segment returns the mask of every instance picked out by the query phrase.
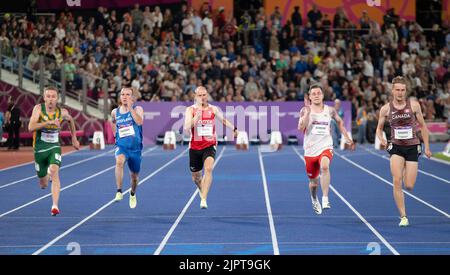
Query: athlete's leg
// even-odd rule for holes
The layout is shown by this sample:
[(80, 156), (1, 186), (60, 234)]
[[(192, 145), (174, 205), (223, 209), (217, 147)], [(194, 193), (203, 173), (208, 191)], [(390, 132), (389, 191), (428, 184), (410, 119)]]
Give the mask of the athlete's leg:
[(49, 180), (49, 176), (47, 175), (41, 178), (39, 178), (39, 184), (41, 189), (46, 189), (48, 186)]
[(416, 180), (418, 171), (418, 162), (416, 161), (406, 161), (405, 164), (405, 175), (404, 180), (405, 188), (410, 191), (412, 191), (415, 185)]
[(41, 161), (40, 162), (41, 164), (39, 170), (39, 178), (45, 178), (39, 181), (44, 185), (48, 184), (47, 182), (51, 180), (51, 186), (52, 198), (53, 206), (52, 204), (51, 215), (55, 216), (59, 214), (59, 210), (58, 206), (61, 186), (59, 175), (59, 171), (61, 163), (61, 148), (55, 148), (40, 156)]
[(317, 193), (319, 181), (319, 177), (315, 177), (317, 178), (311, 179), (309, 181), (309, 188), (311, 196), (312, 199), (316, 200), (317, 198)]
[(192, 180), (196, 185), (199, 191), (199, 196), (200, 194), (201, 199), (203, 199), (202, 194), (202, 188), (201, 184), (202, 180), (202, 175), (203, 163), (201, 155), (199, 151), (194, 150), (190, 149), (189, 152), (189, 163), (192, 179)]
[(131, 188), (129, 200), (129, 205), (131, 209), (135, 208), (137, 204), (136, 192), (137, 184), (138, 186), (139, 175), (138, 173), (132, 172), (130, 170), (131, 180)]
[(317, 192), (319, 180), (320, 165), (317, 157), (310, 157), (304, 156), (305, 162), (305, 167), (309, 180), (309, 189), (311, 194), (311, 198), (313, 199), (317, 199)]
[(205, 159), (204, 164), (204, 172), (203, 177), (201, 183), (201, 193), (202, 193), (201, 197), (206, 200), (212, 181), (213, 177), (212, 175), (214, 164), (214, 158), (210, 156)]
[(331, 160), (329, 156), (325, 155), (321, 158), (320, 162), (321, 172), (320, 181), (322, 189), (322, 205), (323, 209), (330, 209), (331, 207), (328, 196), (329, 192), (329, 187), (331, 178), (330, 173), (330, 168), (329, 170)]
[(305, 155), (305, 164), (306, 172), (308, 176), (309, 180), (309, 187), (311, 198), (313, 209), (317, 215), (322, 213), (322, 209), (320, 203), (318, 199), (317, 193), (319, 182), (320, 163), (318, 157), (306, 157)]
[(312, 207), (316, 214), (320, 215), (322, 212), (322, 208), (320, 202), (319, 202), (317, 194), (319, 179), (318, 177), (315, 178), (310, 180), (309, 186), (311, 195)]
[(134, 195), (136, 191), (138, 183), (139, 178), (139, 174), (141, 166), (142, 158), (141, 154), (142, 155), (140, 151), (136, 152), (130, 153), (127, 161), (130, 172), (131, 180), (131, 195)]
[(117, 203), (123, 199), (122, 190), (123, 182), (124, 164), (126, 160), (126, 156), (122, 153), (116, 151), (116, 157), (115, 175), (117, 191), (114, 199)]
[(202, 179), (202, 172), (200, 171), (196, 171), (198, 172), (193, 172), (191, 173), (193, 182), (195, 183), (198, 188), (200, 192), (200, 196), (202, 196), (201, 190), (202, 191), (201, 185)]
[(116, 180), (116, 185), (118, 190), (121, 190), (123, 185), (123, 182), (124, 164), (126, 160), (125, 156), (124, 154), (120, 154), (116, 156), (115, 176)]
[[(405, 165), (403, 171), (403, 181), (407, 190), (412, 191), (414, 187), (416, 181), (418, 169), (418, 162), (414, 160), (410, 161), (405, 161)], [(401, 222), (400, 220), (399, 226), (403, 227), (405, 226), (409, 226), (409, 222), (407, 217), (406, 216), (406, 210), (404, 214), (405, 215), (401, 215)], [(403, 205), (405, 209), (404, 202), (403, 204)]]
[(49, 162), (49, 158), (50, 154), (45, 152), (43, 153), (35, 153), (34, 155), (35, 163), (35, 167), (39, 181), (40, 188), (43, 189), (47, 188), (50, 179), (48, 174)]
[(134, 194), (136, 193), (136, 191), (139, 179), (139, 175), (138, 173), (130, 172), (131, 178), (131, 193)]
[(405, 159), (401, 156), (393, 154), (390, 159), (390, 165), (391, 171), (393, 178), (393, 183), (394, 187), (393, 189), (394, 199), (395, 201), (401, 217), (407, 216), (406, 215), (404, 197), (402, 186), (403, 171), (405, 164)]
[(40, 177), (39, 180), (39, 184), (41, 189), (43, 189), (47, 188), (49, 181), (49, 176), (47, 175), (43, 176), (45, 177)]
[(53, 205), (54, 207), (58, 207), (59, 198), (61, 185), (60, 186), (59, 170), (59, 166), (55, 164), (50, 164), (49, 168), (48, 169), (49, 175), (52, 179), (52, 186), (51, 186)]
[(320, 171), (321, 169), (320, 182), (321, 186), (323, 195), (324, 197), (328, 197), (329, 192), (330, 176), (330, 172), (329, 168), (330, 164), (330, 159), (326, 156), (325, 156), (321, 158), (320, 163)]

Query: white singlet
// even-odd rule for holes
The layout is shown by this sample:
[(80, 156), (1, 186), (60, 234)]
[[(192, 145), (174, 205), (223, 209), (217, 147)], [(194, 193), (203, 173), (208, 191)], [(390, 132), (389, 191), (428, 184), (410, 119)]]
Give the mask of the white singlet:
[(305, 131), (304, 136), (303, 149), (304, 147), (304, 156), (313, 157), (320, 155), (324, 150), (329, 149), (333, 149), (333, 142), (331, 132), (331, 120), (332, 118), (330, 108), (325, 104), (323, 111), (319, 113), (314, 113), (311, 109), (309, 116), (309, 123)]

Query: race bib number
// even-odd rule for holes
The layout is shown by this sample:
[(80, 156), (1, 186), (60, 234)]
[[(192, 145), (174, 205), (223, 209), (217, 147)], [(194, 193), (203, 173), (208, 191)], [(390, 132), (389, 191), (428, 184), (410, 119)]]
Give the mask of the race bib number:
[(402, 140), (408, 139), (412, 139), (413, 137), (413, 131), (412, 127), (398, 127), (394, 129), (394, 133), (395, 139)]
[(213, 136), (213, 125), (201, 125), (197, 126), (197, 132), (198, 136), (206, 136), (210, 137)]
[(128, 126), (120, 128), (119, 129), (119, 137), (122, 138), (129, 136), (134, 136), (135, 134), (135, 133), (134, 129), (132, 125)]
[(58, 142), (59, 134), (58, 132), (47, 133), (45, 132), (41, 132), (41, 140), (47, 143), (56, 143)]
[(329, 126), (328, 123), (316, 123), (318, 124), (313, 124), (312, 127), (311, 134), (316, 135), (325, 135), (330, 134)]

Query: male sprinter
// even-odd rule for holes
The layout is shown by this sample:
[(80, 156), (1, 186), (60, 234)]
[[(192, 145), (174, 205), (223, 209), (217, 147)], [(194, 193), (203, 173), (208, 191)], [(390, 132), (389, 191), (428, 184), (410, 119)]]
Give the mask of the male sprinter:
[[(404, 195), (402, 187), (402, 180), (407, 190), (412, 190), (415, 184), (418, 171), (418, 159), (422, 151), (421, 142), (417, 134), (418, 127), (420, 127), (425, 147), (425, 154), (429, 159), (432, 155), (429, 144), (429, 135), (427, 127), (423, 117), (420, 105), (417, 101), (408, 99), (407, 96), (407, 82), (403, 77), (399, 76), (392, 79), (392, 90), (393, 100), (381, 107), (376, 133), (382, 145), (387, 146), (387, 150), (390, 155), (390, 167), (393, 178), (393, 193), (396, 204), (400, 214), (400, 221), (399, 226), (404, 227), (409, 226), (409, 221), (406, 214)], [(391, 125), (391, 140), (389, 146), (383, 136), (383, 128), (386, 118)]]
[[(219, 108), (208, 103), (208, 93), (205, 87), (199, 86), (195, 91), (195, 96), (196, 104), (186, 108), (185, 116), (184, 131), (191, 131), (191, 140), (189, 146), (190, 169), (193, 181), (197, 186), (200, 192), (200, 196), (201, 200), (200, 205), (201, 209), (207, 209), (207, 197), (212, 181), (212, 174), (216, 151), (217, 141), (215, 129), (215, 119), (217, 118), (228, 128), (233, 129), (235, 138), (237, 135), (237, 130), (232, 123), (225, 119)], [(202, 170), (204, 167), (204, 173), (202, 178)]]
[(118, 202), (123, 199), (122, 191), (124, 163), (127, 162), (130, 171), (131, 181), (131, 188), (129, 202), (130, 208), (135, 208), (137, 204), (136, 191), (141, 164), (141, 158), (143, 146), (142, 129), (144, 111), (142, 107), (134, 105), (136, 99), (134, 94), (132, 88), (124, 87), (120, 93), (120, 106), (112, 110), (111, 114), (112, 120), (112, 129), (116, 140), (115, 144), (116, 148), (115, 152), (116, 162), (115, 172), (117, 191), (114, 201)]
[(33, 132), (33, 143), (35, 163), (35, 167), (39, 180), (40, 188), (45, 189), (48, 185), (49, 180), (53, 181), (51, 187), (53, 204), (51, 210), (51, 215), (55, 216), (60, 213), (58, 205), (61, 185), (59, 175), (59, 170), (62, 160), (61, 156), (60, 133), (61, 123), (63, 119), (69, 121), (73, 147), (78, 150), (80, 145), (76, 137), (76, 130), (74, 121), (72, 117), (65, 108), (61, 108), (57, 106), (58, 100), (58, 90), (54, 87), (49, 87), (44, 89), (44, 104), (39, 104), (34, 106), (28, 127), (28, 131)]
[(323, 209), (327, 209), (331, 208), (328, 197), (330, 180), (330, 173), (329, 168), (333, 155), (333, 141), (331, 131), (331, 120), (334, 118), (340, 130), (347, 142), (351, 145), (351, 149), (354, 150), (354, 144), (350, 136), (344, 126), (344, 123), (334, 108), (324, 104), (324, 95), (321, 86), (313, 83), (305, 97), (305, 107), (301, 109), (299, 118), (298, 129), (304, 133), (304, 155), (307, 175), (309, 179), (309, 186), (313, 208), (316, 214), (322, 214), (322, 208), (317, 196), (317, 192), (320, 172), (320, 182), (322, 189), (322, 203)]

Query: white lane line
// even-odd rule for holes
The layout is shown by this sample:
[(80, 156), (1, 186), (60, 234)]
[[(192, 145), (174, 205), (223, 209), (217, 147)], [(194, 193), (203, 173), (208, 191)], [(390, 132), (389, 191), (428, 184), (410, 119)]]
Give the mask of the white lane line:
[[(443, 160), (433, 157), (432, 157), (428, 160), (440, 163), (447, 165), (450, 165), (450, 162)], [(428, 158), (424, 157), (422, 157), (426, 159)]]
[[(429, 176), (446, 183), (450, 184), (450, 181), (435, 175), (431, 173), (426, 172), (420, 169), (418, 169), (418, 172), (423, 174)], [(390, 159), (386, 156), (379, 154), (368, 149), (364, 147), (361, 147), (365, 150), (371, 154), (379, 157), (389, 161)]]
[[(369, 174), (384, 182), (393, 187), (393, 184), (380, 176), (363, 167), (356, 163), (348, 159), (347, 157), (339, 155), (340, 154), (336, 153), (334, 154), (338, 156), (355, 166)], [(403, 190), (404, 193), (420, 202), (438, 212), (442, 214), (448, 218), (450, 218), (450, 215), (444, 211), (434, 206), (427, 202), (412, 194), (405, 190)]]
[[(178, 225), (184, 216), (188, 209), (199, 192), (198, 188), (197, 187), (195, 191), (192, 195), (173, 224), (153, 254), (154, 255), (159, 255), (167, 244), (168, 241)], [(226, 147), (224, 146), (218, 157), (214, 163), (214, 167), (215, 167), (222, 157)]]
[[(400, 255), (398, 251), (378, 232), (358, 211), (333, 187), (330, 183), (330, 189), (348, 206), (358, 217), (375, 235), (394, 255)], [(304, 158), (293, 145), (292, 147), (293, 149), (298, 156), (305, 162)]]
[[(81, 221), (64, 232), (33, 253), (32, 255), (38, 255), (40, 254), (58, 241), (82, 225), (102, 211), (115, 202), (115, 200), (113, 199), (101, 207)], [(183, 156), (184, 154), (188, 149), (187, 149), (183, 151), (176, 157), (162, 166), (146, 177), (139, 182), (138, 185), (140, 185), (157, 174), (171, 164)], [(130, 192), (131, 188), (129, 188), (123, 193), (126, 194)], [(113, 168), (115, 167), (114, 165)]]
[(263, 183), (265, 198), (266, 207), (268, 215), (269, 224), (270, 228), (272, 243), (274, 254), (275, 255), (280, 255), (279, 249), (276, 232), (275, 226), (273, 218), (269, 195), (267, 182), (265, 170), (261, 152), (261, 151), (258, 147), (258, 154), (261, 172)]
[[(52, 194), (50, 193), (48, 194), (40, 197), (34, 200), (15, 208), (4, 213), (0, 214), (0, 218), (1, 218), (16, 211), (35, 203), (44, 199), (51, 196)], [(83, 179), (73, 183), (63, 188), (61, 188), (60, 192), (77, 185), (90, 179), (97, 176), (102, 174), (110, 170), (115, 168), (115, 165), (109, 167), (104, 170), (87, 177)], [(156, 149), (158, 147), (152, 147), (151, 151)]]
[[(28, 206), (44, 199), (51, 196), (52, 195), (50, 192), (49, 194), (42, 196), (34, 200), (20, 206), (4, 213), (2, 214), (0, 214), (0, 218), (19, 210)], [(60, 190), (61, 192), (67, 189), (77, 185), (90, 179), (100, 175), (110, 170), (115, 168), (115, 165), (92, 175), (76, 182), (69, 185), (65, 187)]]
[[(91, 160), (102, 156), (109, 153), (113, 152), (115, 150), (111, 150), (101, 154), (93, 156), (89, 158), (78, 161), (61, 167), (60, 170), (63, 170), (70, 167), (86, 162)], [(0, 189), (22, 182), (30, 179), (37, 178), (37, 177), (38, 176), (35, 175), (31, 176), (18, 180), (0, 186)]]
[[(196, 245), (202, 246), (219, 245), (267, 245), (272, 243), (270, 242), (203, 242), (181, 242), (177, 243), (170, 243), (166, 246)], [(160, 243), (90, 243), (84, 244), (83, 242), (82, 247), (126, 247), (141, 246), (145, 247), (158, 245)], [(358, 244), (366, 245), (371, 242), (369, 240), (367, 241), (341, 242), (337, 241), (323, 242), (295, 242), (279, 242), (280, 244), (287, 245), (307, 245), (320, 245), (343, 244), (341, 245), (349, 244), (360, 245)], [(450, 244), (450, 242), (390, 242), (393, 244), (403, 245), (406, 244), (414, 244), (418, 245), (437, 244), (446, 245)], [(30, 244), (28, 245), (0, 245), (0, 249), (21, 248), (38, 248), (42, 245)], [(67, 244), (56, 244), (52, 247), (67, 247)]]
[[(17, 168), (31, 164), (35, 163), (33, 162), (35, 161), (30, 161), (28, 162), (12, 166), (5, 168), (0, 169), (0, 173), (1, 172), (9, 170), (16, 168)], [(77, 151), (78, 150), (76, 150), (62, 154), (62, 156), (66, 156), (74, 153), (86, 150), (90, 147), (88, 146), (86, 146)]]

